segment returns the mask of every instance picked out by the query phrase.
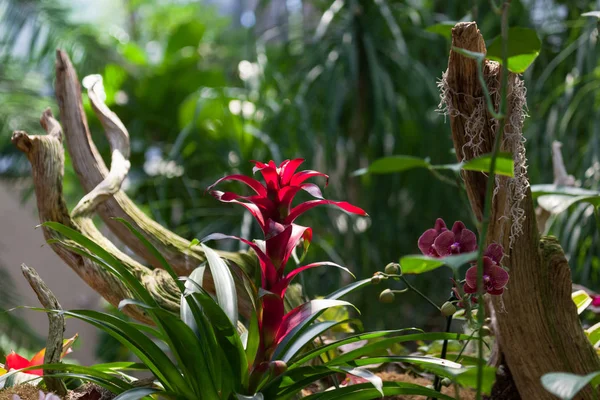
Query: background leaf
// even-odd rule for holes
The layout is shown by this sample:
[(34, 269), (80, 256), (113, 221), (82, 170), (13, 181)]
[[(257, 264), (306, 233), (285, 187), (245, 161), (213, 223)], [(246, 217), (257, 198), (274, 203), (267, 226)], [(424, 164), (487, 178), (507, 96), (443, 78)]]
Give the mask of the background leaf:
[[(541, 47), (541, 42), (535, 30), (521, 27), (511, 27), (508, 31), (508, 68), (511, 72), (518, 73), (523, 73), (533, 62), (539, 54)], [(488, 47), (486, 57), (491, 60), (502, 62), (502, 41), (498, 35)]]

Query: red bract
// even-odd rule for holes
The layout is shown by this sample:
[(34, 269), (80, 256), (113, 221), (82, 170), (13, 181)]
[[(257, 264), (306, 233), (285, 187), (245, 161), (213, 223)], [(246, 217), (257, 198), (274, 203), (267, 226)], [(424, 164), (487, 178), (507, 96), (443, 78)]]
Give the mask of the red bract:
[[(44, 364), (45, 348), (36, 353), (30, 360), (28, 360), (13, 351), (6, 356), (6, 360), (5, 367), (6, 371), (23, 369), (24, 368), (31, 367)], [(70, 352), (71, 352), (71, 347), (78, 337), (77, 333), (76, 335), (69, 339), (65, 339), (63, 342), (63, 350), (61, 354), (61, 358)], [(43, 376), (43, 369), (36, 369), (34, 370), (28, 370), (23, 373), (34, 375)]]
[[(310, 178), (320, 176), (328, 178), (326, 174), (317, 171), (307, 170), (295, 172), (304, 159), (285, 160), (278, 166), (272, 161), (266, 164), (258, 161), (252, 161), (255, 165), (254, 172), (261, 172), (265, 185), (257, 180), (243, 175), (232, 175), (219, 179), (212, 185), (208, 189), (213, 196), (223, 202), (237, 203), (248, 209), (258, 222), (265, 235), (270, 235), (271, 221), (284, 225), (292, 224), (302, 213), (316, 206), (323, 205), (333, 205), (351, 213), (366, 216), (365, 211), (346, 202), (328, 200), (324, 199), (318, 186), (312, 183), (304, 183)], [(215, 186), (224, 181), (238, 181), (244, 183), (254, 191), (255, 195), (245, 196), (239, 195), (235, 193), (212, 190)], [(292, 208), (292, 203), (295, 196), (300, 190), (304, 190), (318, 199), (304, 202)]]
[[(326, 200), (317, 185), (304, 182), (310, 178), (320, 176), (329, 179), (327, 175), (317, 171), (308, 170), (295, 172), (304, 159), (285, 160), (278, 166), (272, 161), (265, 163), (254, 161), (254, 172), (260, 172), (264, 180), (264, 184), (255, 179), (240, 175), (231, 175), (220, 179), (208, 188), (209, 192), (220, 201), (240, 204), (248, 210), (258, 222), (264, 234), (264, 241), (250, 241), (242, 238), (220, 234), (213, 234), (203, 239), (203, 241), (215, 239), (232, 238), (240, 240), (250, 246), (257, 255), (261, 269), (261, 287), (263, 291), (261, 298), (261, 312), (259, 318), (259, 328), (261, 332), (260, 354), (265, 358), (269, 358), (276, 345), (295, 327), (311, 314), (306, 311), (311, 309), (300, 306), (285, 315), (283, 301), (287, 288), (294, 277), (304, 270), (320, 266), (334, 266), (349, 271), (339, 265), (329, 262), (323, 262), (304, 265), (285, 274), (285, 267), (294, 249), (303, 241), (305, 252), (312, 239), (312, 229), (293, 223), (297, 218), (306, 211), (316, 206), (329, 204), (351, 213), (367, 216), (365, 211), (346, 202)], [(224, 181), (238, 181), (248, 186), (255, 194), (248, 196), (243, 196), (235, 193), (210, 190), (216, 185)], [(308, 201), (292, 206), (295, 195), (302, 189), (318, 199)]]

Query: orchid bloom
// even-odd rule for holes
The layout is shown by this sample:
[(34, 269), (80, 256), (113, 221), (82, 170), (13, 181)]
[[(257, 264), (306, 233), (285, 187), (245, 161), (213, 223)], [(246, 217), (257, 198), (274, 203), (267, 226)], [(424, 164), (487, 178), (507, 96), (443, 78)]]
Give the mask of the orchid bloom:
[(424, 255), (435, 257), (443, 257), (458, 254), (471, 252), (477, 250), (477, 243), (475, 234), (465, 227), (464, 223), (457, 221), (453, 225), (452, 230), (448, 230), (442, 218), (437, 218), (434, 228), (429, 229), (422, 234), (418, 241), (418, 247)]
[[(484, 290), (491, 295), (501, 295), (509, 279), (509, 273), (499, 265), (503, 256), (503, 248), (499, 244), (495, 244), (490, 244), (484, 253), (483, 260), (483, 280)], [(465, 284), (463, 288), (464, 292), (470, 294), (477, 292), (477, 266), (475, 265), (468, 269), (465, 276), (466, 280)]]
[[(219, 201), (239, 204), (246, 208), (258, 222), (264, 234), (264, 241), (251, 241), (238, 237), (219, 234), (208, 235), (203, 241), (217, 239), (232, 238), (242, 241), (252, 248), (258, 257), (261, 269), (261, 287), (265, 291), (261, 298), (262, 312), (259, 318), (259, 327), (262, 333), (261, 348), (265, 355), (278, 343), (299, 323), (305, 318), (306, 311), (301, 306), (285, 314), (283, 301), (287, 288), (294, 277), (304, 270), (320, 266), (334, 266), (349, 271), (339, 265), (329, 262), (314, 263), (297, 268), (285, 274), (285, 267), (295, 247), (303, 240), (305, 252), (312, 239), (312, 229), (294, 223), (297, 218), (307, 210), (320, 205), (333, 205), (350, 213), (366, 216), (366, 212), (360, 208), (343, 201), (333, 201), (324, 199), (318, 185), (304, 182), (313, 177), (328, 177), (325, 173), (311, 170), (296, 172), (303, 159), (284, 160), (278, 167), (272, 160), (267, 163), (254, 161), (254, 172), (260, 172), (264, 180), (264, 184), (255, 179), (239, 174), (227, 176), (218, 180), (207, 189)], [(226, 181), (239, 181), (248, 186), (255, 194), (248, 196), (242, 196), (235, 193), (212, 190), (217, 184)], [(294, 197), (300, 190), (304, 190), (316, 198), (293, 206)]]
[[(12, 370), (18, 370), (43, 364), (46, 349), (44, 348), (36, 354), (29, 360), (21, 356), (13, 351), (6, 356), (6, 361), (4, 369), (8, 372)], [(79, 335), (77, 334), (69, 339), (65, 339), (63, 343), (63, 350), (61, 355), (61, 359), (72, 351), (71, 347)], [(22, 372), (26, 374), (41, 376), (43, 375), (43, 369), (35, 369), (33, 370), (29, 370)]]

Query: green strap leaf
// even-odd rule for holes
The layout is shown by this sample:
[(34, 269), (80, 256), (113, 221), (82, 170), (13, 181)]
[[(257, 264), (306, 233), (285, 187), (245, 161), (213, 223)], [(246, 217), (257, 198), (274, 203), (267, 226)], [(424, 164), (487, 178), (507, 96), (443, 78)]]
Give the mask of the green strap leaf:
[(217, 301), (234, 326), (236, 326), (238, 321), (238, 315), (237, 296), (235, 284), (231, 272), (223, 259), (213, 250), (204, 244), (202, 242), (201, 246), (206, 256), (208, 265), (212, 273), (216, 291)]
[[(512, 155), (509, 153), (499, 153), (496, 159), (495, 174), (502, 175), (510, 177), (514, 177), (514, 163)], [(477, 171), (487, 173), (489, 173), (491, 169), (492, 154), (485, 154), (484, 155), (471, 159), (463, 164), (462, 169), (472, 171)]]

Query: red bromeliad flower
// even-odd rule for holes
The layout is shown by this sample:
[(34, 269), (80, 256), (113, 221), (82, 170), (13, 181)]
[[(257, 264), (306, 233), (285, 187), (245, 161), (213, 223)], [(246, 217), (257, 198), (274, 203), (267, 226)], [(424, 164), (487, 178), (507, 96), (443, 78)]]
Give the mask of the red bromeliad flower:
[[(293, 223), (297, 218), (307, 210), (320, 205), (333, 205), (350, 213), (366, 216), (366, 212), (360, 208), (343, 201), (333, 201), (324, 199), (318, 186), (312, 183), (305, 183), (309, 178), (321, 176), (329, 179), (326, 174), (311, 170), (296, 172), (303, 159), (285, 160), (278, 166), (272, 161), (265, 163), (254, 161), (254, 172), (260, 172), (264, 180), (264, 184), (255, 179), (239, 174), (227, 176), (218, 180), (208, 188), (211, 194), (220, 201), (239, 204), (246, 208), (258, 222), (264, 234), (264, 241), (250, 241), (242, 238), (220, 234), (209, 235), (202, 241), (227, 238), (232, 238), (242, 241), (251, 247), (258, 257), (261, 269), (261, 286), (265, 293), (261, 298), (262, 314), (259, 318), (259, 327), (262, 333), (261, 350), (268, 357), (270, 351), (296, 326), (306, 318), (306, 310), (300, 306), (285, 315), (283, 299), (290, 283), (294, 277), (304, 270), (320, 266), (334, 266), (349, 271), (345, 268), (330, 262), (317, 262), (297, 268), (285, 274), (285, 267), (293, 251), (303, 239), (305, 252), (312, 239), (312, 229)], [(251, 188), (254, 194), (249, 196), (243, 196), (235, 193), (212, 190), (212, 187), (224, 181), (239, 181)], [(295, 196), (302, 189), (318, 199), (304, 202), (293, 207), (292, 203)]]
[[(258, 222), (265, 235), (269, 237), (272, 233), (272, 226), (270, 221), (283, 225), (291, 224), (304, 212), (316, 206), (323, 205), (333, 205), (351, 213), (366, 216), (365, 211), (344, 201), (333, 201), (324, 199), (319, 187), (312, 183), (304, 183), (310, 178), (320, 176), (328, 178), (326, 174), (312, 170), (296, 171), (304, 159), (285, 160), (277, 167), (273, 160), (266, 164), (256, 161), (252, 161), (255, 165), (254, 172), (260, 171), (265, 181), (264, 185), (257, 180), (243, 175), (230, 175), (218, 180), (212, 185), (208, 189), (213, 196), (223, 202), (231, 202), (240, 204), (249, 210)], [(250, 187), (256, 194), (249, 196), (242, 196), (232, 192), (212, 191), (212, 187), (224, 181), (239, 181)], [(295, 196), (302, 189), (318, 199), (304, 202), (292, 208), (292, 203)]]

